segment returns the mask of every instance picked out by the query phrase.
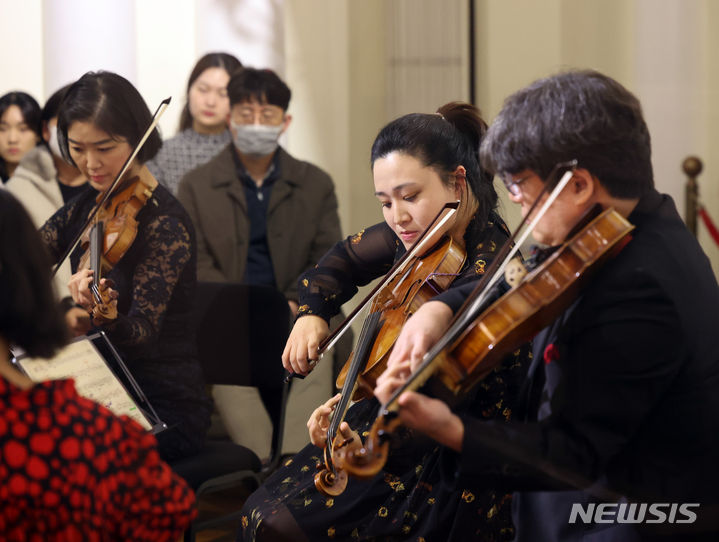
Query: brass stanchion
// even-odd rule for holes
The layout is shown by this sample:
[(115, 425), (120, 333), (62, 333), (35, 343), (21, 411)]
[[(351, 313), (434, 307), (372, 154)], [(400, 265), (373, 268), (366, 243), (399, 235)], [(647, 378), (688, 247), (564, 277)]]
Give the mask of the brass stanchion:
[(697, 232), (697, 219), (699, 200), (697, 178), (703, 168), (703, 163), (697, 156), (689, 156), (682, 162), (682, 168), (687, 177), (687, 181), (685, 187), (685, 222), (688, 229), (696, 236)]

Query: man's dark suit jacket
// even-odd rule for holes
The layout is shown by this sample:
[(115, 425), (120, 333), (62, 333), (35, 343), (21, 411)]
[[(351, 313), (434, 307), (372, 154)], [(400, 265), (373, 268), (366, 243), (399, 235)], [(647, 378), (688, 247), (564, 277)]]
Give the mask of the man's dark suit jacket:
[(654, 191), (642, 198), (628, 220), (636, 226), (629, 244), (603, 268), (572, 307), (534, 339), (534, 358), (525, 385), (521, 413), (508, 423), (467, 419), (458, 479), (476, 478), (516, 492), (513, 502), (518, 541), (613, 540), (624, 542), (648, 536), (647, 529), (669, 529), (671, 540), (690, 540), (691, 532), (677, 535), (676, 529), (694, 527), (675, 523), (643, 524), (638, 530), (633, 525), (568, 523), (573, 503), (608, 502), (620, 495), (639, 503), (700, 503), (697, 522), (712, 531), (717, 526), (719, 494), (719, 288), (706, 255), (682, 222), (671, 199)]

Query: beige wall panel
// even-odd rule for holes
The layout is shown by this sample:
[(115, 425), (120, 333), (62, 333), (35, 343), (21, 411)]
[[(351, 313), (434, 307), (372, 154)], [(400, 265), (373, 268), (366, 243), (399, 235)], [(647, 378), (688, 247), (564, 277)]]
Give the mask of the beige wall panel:
[(0, 15), (4, 23), (0, 32), (0, 72), (2, 76), (0, 80), (0, 96), (10, 91), (19, 90), (29, 93), (42, 105), (48, 96), (44, 88), (43, 59), (42, 0), (0, 0)]
[(349, 163), (349, 91), (348, 0), (287, 0), (285, 18), (286, 62), (286, 80), (293, 94), (289, 109), (293, 119), (288, 135), (288, 151), (298, 158), (312, 162), (327, 171), (335, 182), (340, 203), (340, 215), (344, 232), (347, 223)]
[[(697, 150), (693, 153), (700, 156), (705, 167), (699, 178), (699, 197), (715, 224), (719, 227), (719, 153), (717, 149), (719, 145), (719, 34), (716, 29), (719, 24), (719, 3), (714, 0), (701, 0), (697, 29), (701, 40), (699, 49), (702, 80), (699, 97), (696, 103), (701, 118), (700, 133), (700, 140)], [(719, 274), (719, 248), (707, 232), (701, 221), (698, 226), (698, 239), (711, 259), (715, 274)]]

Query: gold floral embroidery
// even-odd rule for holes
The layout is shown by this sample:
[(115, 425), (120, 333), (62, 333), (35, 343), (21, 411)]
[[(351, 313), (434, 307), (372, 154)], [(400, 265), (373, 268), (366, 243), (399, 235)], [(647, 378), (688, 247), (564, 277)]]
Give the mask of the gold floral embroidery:
[(467, 490), (463, 490), (461, 498), (466, 502), (469, 503), (474, 502), (475, 498), (474, 494)]
[(351, 243), (353, 244), (357, 244), (360, 242), (365, 231), (363, 228), (361, 231), (351, 237)]
[(391, 488), (396, 492), (403, 491), (406, 487), (402, 484), (401, 480), (393, 480), (395, 481), (390, 481), (388, 482)]

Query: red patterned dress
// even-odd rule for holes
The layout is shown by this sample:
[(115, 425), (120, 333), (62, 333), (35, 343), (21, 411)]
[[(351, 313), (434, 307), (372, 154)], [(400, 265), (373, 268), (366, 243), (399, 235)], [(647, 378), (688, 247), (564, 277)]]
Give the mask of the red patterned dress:
[(155, 438), (128, 417), (117, 417), (105, 408), (78, 395), (71, 379), (40, 383), (28, 390), (22, 390), (0, 377), (0, 540), (57, 542), (130, 540), (137, 541), (177, 541), (194, 515), (194, 493), (159, 457)]

